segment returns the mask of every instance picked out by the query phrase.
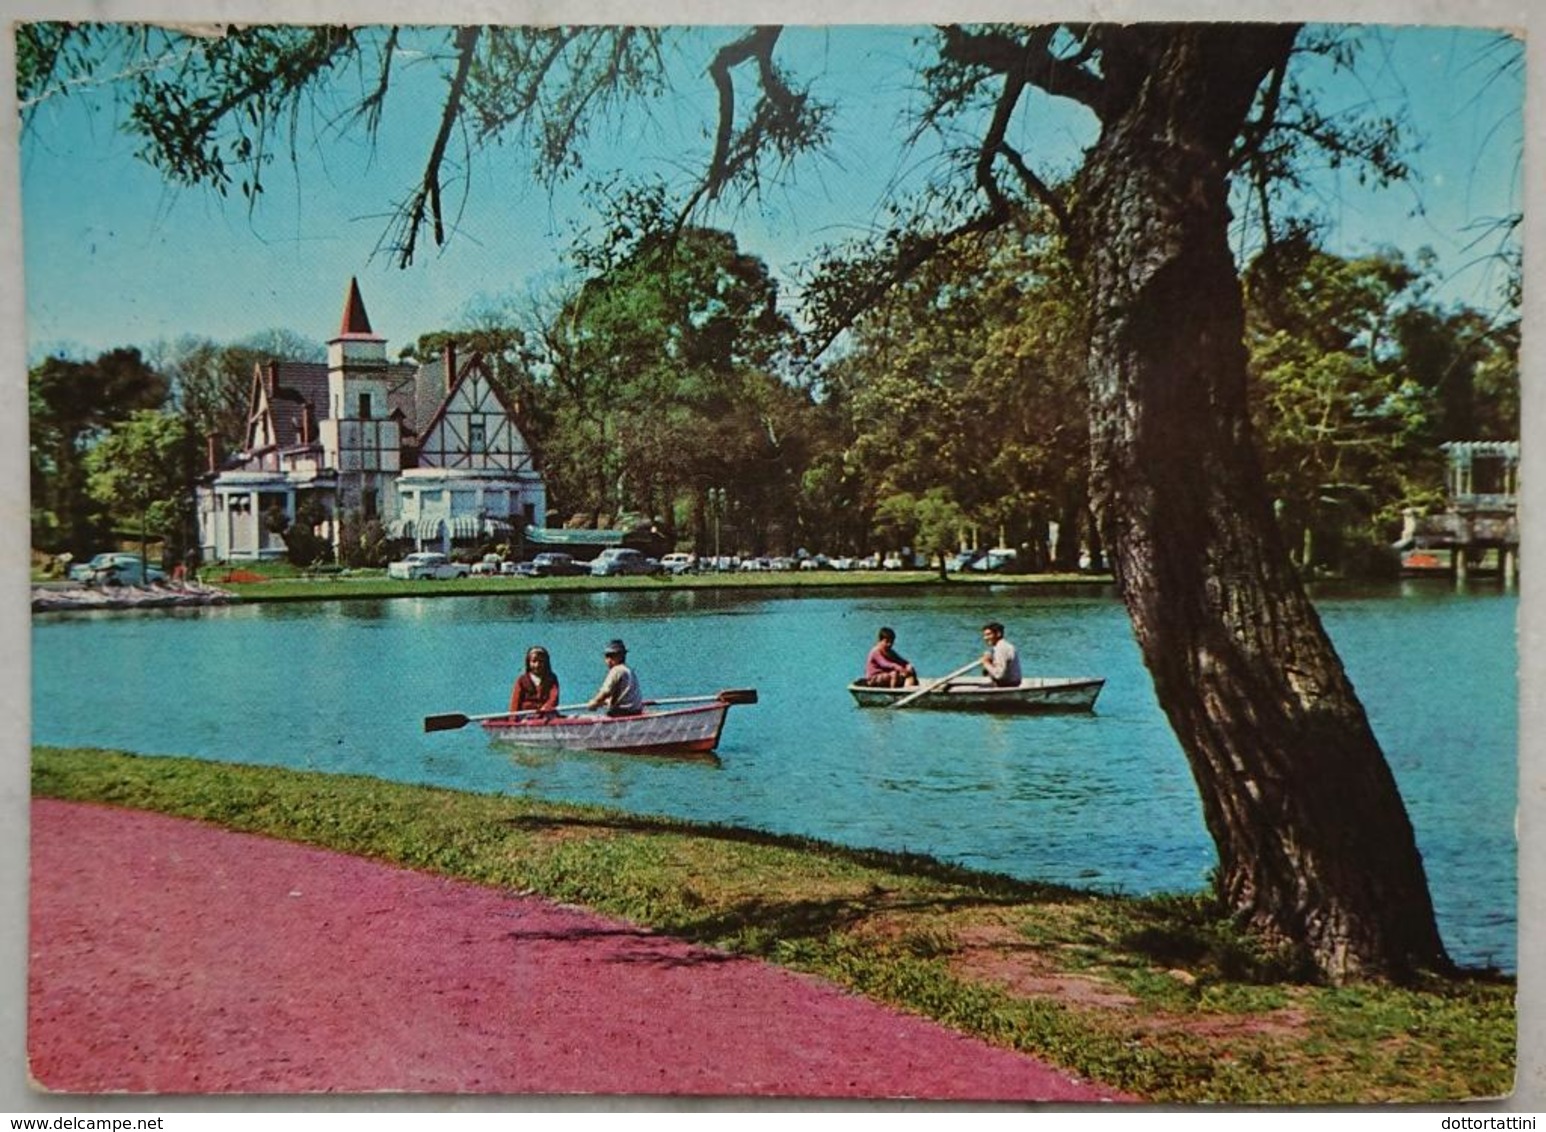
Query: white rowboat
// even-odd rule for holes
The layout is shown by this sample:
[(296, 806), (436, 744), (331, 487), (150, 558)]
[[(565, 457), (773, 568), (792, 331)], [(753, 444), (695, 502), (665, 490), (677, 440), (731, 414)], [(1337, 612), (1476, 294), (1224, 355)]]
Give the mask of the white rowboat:
[[(1052, 677), (1026, 678), (1018, 684), (1001, 688), (984, 677), (963, 677), (947, 681), (943, 686), (911, 700), (907, 708), (1023, 714), (1092, 711), (1104, 683), (1104, 678), (1083, 677), (1065, 678)], [(874, 687), (858, 683), (849, 684), (849, 690), (859, 707), (889, 707), (906, 697), (914, 695), (931, 681), (922, 678), (919, 686), (894, 688)]]
[(485, 732), (495, 739), (532, 747), (646, 754), (708, 752), (717, 746), (730, 703), (713, 702), (674, 710), (649, 710), (636, 716), (566, 715), (508, 718), (482, 721)]

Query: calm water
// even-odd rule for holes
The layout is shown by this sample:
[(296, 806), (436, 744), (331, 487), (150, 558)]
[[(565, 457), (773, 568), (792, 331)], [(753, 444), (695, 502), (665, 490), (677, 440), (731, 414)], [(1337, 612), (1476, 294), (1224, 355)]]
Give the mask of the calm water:
[[(576, 801), (818, 837), (854, 846), (916, 851), (1017, 876), (1130, 893), (1200, 889), (1214, 860), (1190, 774), (1155, 701), (1122, 608), (1108, 593), (1094, 590), (1039, 593), (1008, 590), (922, 597), (879, 591), (826, 596), (698, 591), (313, 603), (166, 613), (90, 613), (34, 620), (34, 741), (281, 765)], [(1317, 601), (1382, 740), (1417, 828), (1447, 945), (1462, 962), (1515, 966), (1516, 599), (1484, 591), (1459, 596), (1442, 584), (1414, 583), (1372, 591), (1321, 594)], [(724, 687), (757, 687), (759, 705), (732, 709), (717, 763), (584, 754), (517, 753), (489, 742), (479, 729), (423, 734), (425, 714), (501, 711), (525, 646), (541, 642), (551, 649), (567, 702), (589, 697), (602, 676), (601, 647), (610, 636), (626, 637), (647, 697), (695, 694)], [(942, 713), (859, 711), (845, 691), (881, 623), (897, 628), (900, 649), (927, 673), (944, 674), (980, 653), (979, 626), (990, 617), (1005, 621), (1030, 674), (1106, 676), (1095, 716), (1004, 719)]]

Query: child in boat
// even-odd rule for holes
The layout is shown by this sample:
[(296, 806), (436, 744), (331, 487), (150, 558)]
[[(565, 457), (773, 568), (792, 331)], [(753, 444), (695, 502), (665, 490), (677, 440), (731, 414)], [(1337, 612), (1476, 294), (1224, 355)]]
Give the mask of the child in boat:
[(896, 634), (890, 627), (883, 627), (878, 630), (877, 642), (867, 656), (865, 671), (862, 682), (867, 686), (892, 688), (917, 685), (918, 679), (914, 666), (894, 650)]
[(525, 654), (524, 670), (517, 678), (512, 688), (509, 710), (513, 712), (535, 712), (550, 714), (556, 712), (559, 700), (559, 682), (551, 667), (548, 650), (540, 646), (532, 646)]

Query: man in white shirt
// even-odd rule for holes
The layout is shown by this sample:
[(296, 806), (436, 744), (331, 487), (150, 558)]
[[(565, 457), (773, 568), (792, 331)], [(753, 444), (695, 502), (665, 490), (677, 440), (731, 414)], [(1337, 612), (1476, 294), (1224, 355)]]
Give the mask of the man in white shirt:
[(1005, 687), (1018, 686), (1022, 680), (1021, 666), (1016, 648), (1004, 638), (1004, 627), (999, 622), (989, 622), (982, 630), (983, 639), (988, 648), (982, 659), (983, 670), (996, 686)]
[(608, 671), (597, 693), (586, 705), (591, 708), (605, 707), (608, 716), (640, 715), (643, 711), (643, 702), (638, 680), (626, 663), (626, 647), (621, 640), (612, 640), (605, 646), (604, 657)]

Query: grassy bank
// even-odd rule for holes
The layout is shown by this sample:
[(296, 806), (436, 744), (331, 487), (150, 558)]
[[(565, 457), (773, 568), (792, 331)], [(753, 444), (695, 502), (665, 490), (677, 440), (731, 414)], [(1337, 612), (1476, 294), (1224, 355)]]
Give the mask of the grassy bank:
[(581, 807), (302, 772), (95, 751), (34, 748), (34, 794), (150, 809), (583, 905), (675, 935), (811, 973), (1004, 1046), (1021, 1049), (1149, 1100), (1172, 1102), (1303, 1103), (1448, 1100), (1502, 1095), (1512, 1087), (1515, 1025), (1513, 982), (1479, 977), (1411, 989), (1371, 986), (1335, 989), (1294, 982), (1280, 959), (1258, 953), (1214, 916), (1203, 898), (1123, 899), (975, 873), (914, 856), (852, 850), (807, 840)]
[[(879, 587), (910, 589), (930, 587), (979, 588), (986, 586), (1037, 586), (1072, 583), (1097, 586), (1110, 580), (1080, 575), (951, 575), (943, 582), (935, 571), (835, 571), (730, 573), (671, 576), (594, 578), (588, 576), (543, 578), (477, 577), (440, 581), (395, 581), (376, 571), (310, 577), (284, 569), (271, 573), (267, 565), (249, 571), (208, 570), (202, 578), (248, 601), (290, 601), (594, 591), (645, 590), (674, 591), (710, 589), (737, 590), (794, 590), (804, 592)], [(251, 571), (263, 575), (264, 581), (241, 581)]]

